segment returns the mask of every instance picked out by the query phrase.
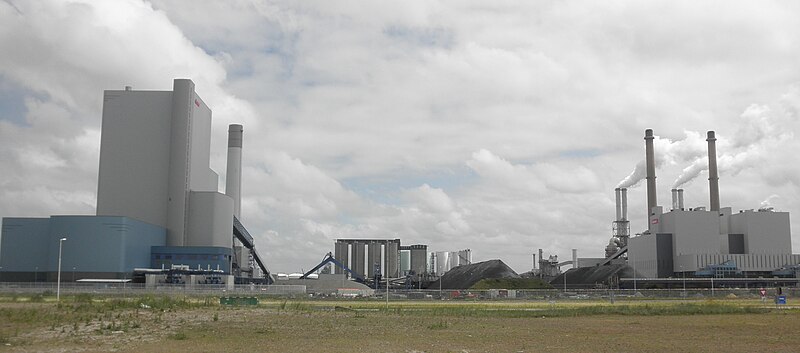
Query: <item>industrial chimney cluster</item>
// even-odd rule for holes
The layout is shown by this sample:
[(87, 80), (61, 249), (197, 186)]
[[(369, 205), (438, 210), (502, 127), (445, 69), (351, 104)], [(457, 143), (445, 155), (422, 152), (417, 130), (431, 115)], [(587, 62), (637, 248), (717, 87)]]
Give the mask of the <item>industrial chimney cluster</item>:
[(725, 263), (728, 268), (735, 268), (738, 275), (769, 276), (773, 270), (789, 265), (800, 263), (800, 255), (792, 255), (789, 214), (785, 212), (742, 210), (733, 214), (731, 207), (720, 207), (719, 180), (717, 165), (716, 138), (714, 131), (708, 131), (709, 210), (702, 207), (687, 210), (684, 205), (683, 189), (672, 189), (672, 208), (667, 213), (658, 205), (656, 193), (656, 170), (653, 129), (646, 129), (645, 134), (645, 147), (647, 194), (647, 229), (640, 235), (628, 238), (626, 189), (616, 189), (617, 217), (614, 223), (614, 234), (606, 249), (606, 257), (618, 257), (626, 252), (628, 261), (640, 275), (653, 278), (670, 277), (678, 273), (691, 276), (695, 273)]

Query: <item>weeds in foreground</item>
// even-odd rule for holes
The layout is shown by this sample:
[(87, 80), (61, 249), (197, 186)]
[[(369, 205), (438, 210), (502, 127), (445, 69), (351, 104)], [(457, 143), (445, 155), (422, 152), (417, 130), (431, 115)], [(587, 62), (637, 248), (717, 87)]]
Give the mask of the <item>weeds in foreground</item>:
[(188, 338), (188, 336), (183, 332), (179, 332), (168, 336), (169, 339), (176, 340), (187, 340)]
[(427, 326), (428, 329), (433, 330), (437, 330), (446, 329), (449, 327), (449, 323), (448, 322), (444, 320), (441, 320), (437, 323), (435, 323)]

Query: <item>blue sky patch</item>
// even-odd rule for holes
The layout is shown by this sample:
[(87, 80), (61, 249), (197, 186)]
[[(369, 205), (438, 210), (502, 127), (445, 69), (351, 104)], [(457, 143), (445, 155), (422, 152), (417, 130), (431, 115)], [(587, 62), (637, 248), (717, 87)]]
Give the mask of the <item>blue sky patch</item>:
[(6, 79), (0, 75), (0, 120), (9, 121), (17, 125), (25, 126), (29, 126), (26, 117), (28, 110), (25, 104), (25, 98), (29, 96), (36, 96), (33, 92), (25, 89), (9, 80)]

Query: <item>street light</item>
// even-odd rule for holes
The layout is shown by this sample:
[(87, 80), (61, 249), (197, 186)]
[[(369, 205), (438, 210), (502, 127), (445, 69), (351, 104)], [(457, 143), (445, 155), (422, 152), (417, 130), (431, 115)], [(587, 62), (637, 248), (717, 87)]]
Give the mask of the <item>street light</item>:
[(57, 285), (57, 302), (60, 301), (60, 288), (61, 276), (62, 256), (62, 252), (63, 242), (67, 240), (67, 238), (61, 238), (59, 241), (59, 253), (58, 264)]
[(388, 313), (389, 301), (389, 274), (388, 269), (389, 269), (388, 265), (389, 253), (389, 240), (387, 239), (385, 247), (384, 256), (384, 272), (386, 283), (386, 307)]
[(687, 296), (686, 289), (685, 272), (683, 269), (682, 264), (680, 267), (682, 274), (683, 290), (683, 294), (684, 300), (685, 300)]

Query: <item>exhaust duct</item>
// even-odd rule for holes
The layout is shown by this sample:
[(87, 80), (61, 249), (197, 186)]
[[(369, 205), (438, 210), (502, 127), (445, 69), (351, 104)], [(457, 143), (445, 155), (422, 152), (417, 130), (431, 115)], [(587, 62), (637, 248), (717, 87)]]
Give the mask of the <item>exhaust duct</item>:
[(622, 188), (621, 191), (621, 221), (627, 221), (627, 207), (628, 209), (627, 200), (627, 188)]
[(684, 203), (684, 189), (679, 189), (677, 190), (678, 202), (678, 208), (681, 210), (685, 210)]
[(671, 189), (672, 201), (672, 210), (676, 210), (679, 209), (678, 193), (678, 189)]
[(620, 187), (615, 189), (616, 209), (616, 216), (615, 221), (620, 221), (622, 216), (621, 215), (621, 191)]

